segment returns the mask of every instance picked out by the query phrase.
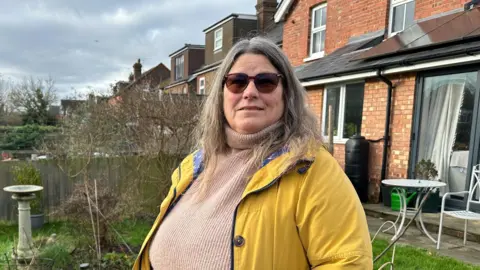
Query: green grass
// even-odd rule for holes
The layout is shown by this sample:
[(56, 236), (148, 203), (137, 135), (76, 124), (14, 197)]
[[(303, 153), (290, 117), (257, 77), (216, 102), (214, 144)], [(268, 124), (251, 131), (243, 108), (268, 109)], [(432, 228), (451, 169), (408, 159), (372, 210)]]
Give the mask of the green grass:
[(115, 225), (115, 227), (119, 232), (127, 243), (133, 248), (136, 248), (141, 246), (153, 223), (149, 222), (127, 220)]
[[(41, 229), (32, 231), (34, 245), (38, 250), (38, 258), (54, 259), (55, 263), (55, 269), (68, 268), (69, 265), (77, 265), (81, 262), (89, 262), (95, 255), (91, 247), (93, 240), (93, 236), (89, 235), (82, 235), (75, 224), (57, 221), (45, 224)], [(113, 225), (127, 244), (132, 248), (135, 254), (128, 254), (128, 256), (115, 255), (115, 252), (108, 254), (104, 252), (104, 257), (113, 263), (121, 261), (128, 257), (131, 261), (135, 257), (152, 224), (152, 221), (130, 220), (126, 220)], [(15, 242), (18, 236), (18, 228), (16, 224), (0, 222), (0, 269), (5, 261), (6, 256), (10, 260)], [(46, 240), (54, 233), (57, 235), (55, 243), (50, 245), (46, 245)], [(116, 237), (116, 243), (121, 244), (124, 242), (119, 237)], [(115, 269), (109, 265), (107, 268)]]
[[(409, 246), (397, 244), (394, 263), (394, 269), (402, 269), (415, 270), (419, 269), (424, 270), (435, 270), (439, 269), (458, 270), (476, 269), (480, 270), (480, 266), (475, 266), (467, 264), (449, 257), (444, 257), (434, 252), (427, 250)], [(387, 241), (380, 239), (375, 239), (373, 247), (373, 253), (375, 257), (382, 252), (387, 247), (388, 243)], [(393, 248), (386, 254), (374, 265), (374, 269), (378, 269), (383, 264), (391, 260), (392, 250)], [(388, 267), (383, 269), (390, 269)]]

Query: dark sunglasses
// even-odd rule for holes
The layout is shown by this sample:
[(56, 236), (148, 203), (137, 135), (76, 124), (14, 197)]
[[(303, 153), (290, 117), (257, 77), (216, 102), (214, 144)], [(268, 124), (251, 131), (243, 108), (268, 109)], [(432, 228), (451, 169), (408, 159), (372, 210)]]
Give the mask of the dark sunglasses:
[(225, 76), (223, 83), (231, 93), (242, 93), (247, 87), (250, 81), (253, 80), (256, 87), (259, 92), (264, 93), (269, 93), (275, 90), (282, 76), (281, 74), (273, 73), (260, 73), (254, 76), (249, 76), (243, 73), (232, 73)]

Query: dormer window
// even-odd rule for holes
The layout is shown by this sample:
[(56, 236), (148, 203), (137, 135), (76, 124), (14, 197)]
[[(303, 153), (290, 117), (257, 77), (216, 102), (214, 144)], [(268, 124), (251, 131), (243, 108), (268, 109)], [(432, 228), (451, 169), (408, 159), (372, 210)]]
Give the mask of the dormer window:
[(415, 5), (415, 0), (391, 0), (390, 12), (389, 33), (390, 36), (394, 35), (399, 32), (403, 31), (414, 23)]
[(221, 29), (217, 29), (214, 33), (214, 51), (220, 51), (222, 49), (223, 41), (223, 28), (219, 28)]
[(311, 24), (310, 47), (310, 57), (324, 57), (325, 46), (326, 26), (327, 14), (326, 16), (327, 10), (327, 4), (322, 4), (312, 9), (311, 16)]
[(182, 53), (182, 55), (176, 58), (175, 59), (175, 80), (179, 80), (183, 79), (184, 73), (184, 56)]

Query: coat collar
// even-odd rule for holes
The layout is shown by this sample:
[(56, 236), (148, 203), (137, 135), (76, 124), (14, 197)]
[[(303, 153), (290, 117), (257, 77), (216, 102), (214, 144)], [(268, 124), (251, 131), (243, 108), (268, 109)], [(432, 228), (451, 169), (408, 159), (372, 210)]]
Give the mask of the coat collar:
[[(314, 161), (315, 153), (309, 152), (299, 159), (294, 161), (291, 160), (293, 155), (289, 150), (288, 147), (283, 147), (273, 153), (264, 160), (261, 167), (254, 175), (247, 185), (242, 197), (244, 197), (250, 193), (266, 187), (277, 179), (290, 171), (300, 164), (305, 164), (307, 168)], [(203, 151), (200, 149), (188, 156), (179, 166), (172, 176), (177, 194), (182, 194), (200, 174), (204, 170)]]

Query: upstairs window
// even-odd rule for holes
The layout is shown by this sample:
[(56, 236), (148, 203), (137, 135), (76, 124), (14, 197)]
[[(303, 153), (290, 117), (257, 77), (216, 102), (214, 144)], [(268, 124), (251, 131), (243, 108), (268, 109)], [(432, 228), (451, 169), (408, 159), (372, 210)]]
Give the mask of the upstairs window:
[(410, 26), (414, 23), (415, 5), (415, 0), (391, 0), (390, 11), (390, 15), (389, 32), (390, 36), (395, 34), (404, 30)]
[(175, 80), (181, 80), (184, 76), (184, 55), (181, 55), (175, 59)]
[(201, 95), (205, 95), (205, 77), (203, 77), (199, 79), (199, 89), (198, 94)]
[(220, 28), (214, 32), (214, 51), (218, 51), (222, 49), (223, 41), (223, 28)]
[(324, 57), (325, 44), (327, 12), (327, 4), (322, 4), (312, 9), (311, 18), (311, 24), (310, 47), (310, 57)]

